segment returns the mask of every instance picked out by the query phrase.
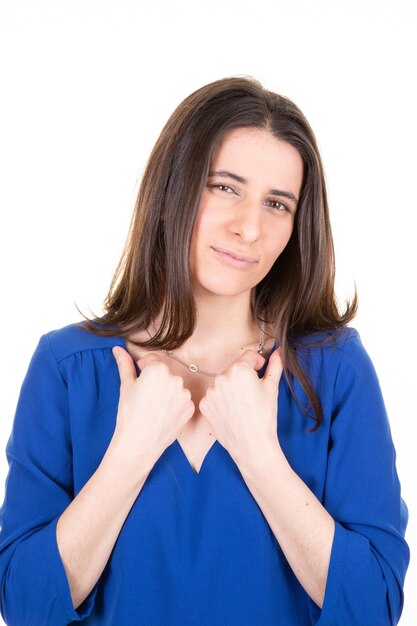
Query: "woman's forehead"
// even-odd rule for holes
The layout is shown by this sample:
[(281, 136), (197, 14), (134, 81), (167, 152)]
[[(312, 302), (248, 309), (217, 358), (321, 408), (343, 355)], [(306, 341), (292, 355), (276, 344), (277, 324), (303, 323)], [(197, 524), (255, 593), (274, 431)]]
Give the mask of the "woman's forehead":
[(231, 130), (221, 139), (214, 152), (210, 164), (209, 175), (215, 172), (230, 173), (235, 174), (235, 179), (242, 184), (250, 184), (255, 181), (259, 181), (273, 188), (284, 184), (291, 186), (293, 194), (298, 195), (302, 183), (303, 161), (298, 151), (291, 144), (277, 138), (271, 133), (263, 129), (245, 127)]

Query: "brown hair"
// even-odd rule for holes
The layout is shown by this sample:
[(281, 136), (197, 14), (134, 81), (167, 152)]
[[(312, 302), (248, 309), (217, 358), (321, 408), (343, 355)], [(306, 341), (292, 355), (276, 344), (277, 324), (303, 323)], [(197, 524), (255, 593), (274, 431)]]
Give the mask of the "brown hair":
[[(196, 312), (189, 271), (189, 250), (201, 196), (206, 184), (211, 158), (220, 140), (232, 129), (248, 127), (266, 130), (296, 148), (303, 160), (303, 180), (291, 238), (267, 275), (251, 290), (251, 307), (254, 319), (275, 325), (276, 341), (280, 343), (285, 376), (295, 400), (301, 405), (294, 391), (292, 376), (298, 379), (313, 410), (312, 416), (304, 406), (300, 408), (316, 422), (313, 431), (318, 428), (323, 418), (321, 405), (309, 378), (297, 357), (297, 345), (316, 345), (332, 338), (350, 322), (356, 314), (358, 305), (356, 286), (353, 300), (342, 315), (339, 311), (334, 289), (335, 261), (323, 167), (313, 131), (300, 109), (290, 99), (265, 89), (255, 78), (235, 76), (215, 81), (196, 90), (177, 107), (165, 125), (149, 157), (140, 185), (124, 250), (113, 277), (104, 305), (105, 314), (92, 320), (79, 311), (85, 319), (79, 326), (99, 335), (126, 337), (148, 326), (163, 308), (164, 312), (160, 328), (154, 338), (135, 345), (157, 349), (176, 350), (192, 335), (196, 320)], [(317, 341), (313, 334), (329, 333)]]

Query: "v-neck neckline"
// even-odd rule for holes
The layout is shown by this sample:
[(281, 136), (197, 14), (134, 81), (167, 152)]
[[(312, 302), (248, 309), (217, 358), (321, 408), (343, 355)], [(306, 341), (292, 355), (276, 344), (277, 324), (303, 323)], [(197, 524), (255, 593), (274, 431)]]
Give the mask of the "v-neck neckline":
[[(179, 461), (187, 473), (192, 475), (195, 480), (201, 479), (202, 475), (206, 472), (212, 458), (217, 453), (217, 449), (221, 448), (220, 442), (216, 439), (208, 450), (202, 461), (198, 472), (194, 469), (183, 449), (177, 437), (166, 449), (164, 452), (169, 449), (173, 452), (176, 452)], [(274, 342), (267, 359), (261, 369), (257, 372), (258, 378), (262, 378), (268, 364), (270, 356), (276, 347), (276, 340)], [(118, 338), (122, 344), (122, 346), (130, 355), (134, 362), (137, 374), (139, 375), (141, 371), (135, 359), (131, 356), (126, 344), (125, 340), (121, 335)]]
[(191, 474), (195, 479), (199, 479), (203, 473), (207, 470), (207, 467), (210, 463), (210, 459), (215, 455), (216, 451), (220, 444), (217, 439), (213, 443), (206, 453), (203, 459), (198, 473), (194, 468), (190, 462), (181, 445), (177, 437), (171, 445), (176, 452), (178, 453), (178, 457), (181, 463), (184, 467), (186, 472)]

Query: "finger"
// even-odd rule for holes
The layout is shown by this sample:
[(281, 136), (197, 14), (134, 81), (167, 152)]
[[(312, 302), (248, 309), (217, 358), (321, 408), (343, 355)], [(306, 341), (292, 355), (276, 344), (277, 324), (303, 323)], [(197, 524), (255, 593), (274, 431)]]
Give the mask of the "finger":
[(149, 365), (155, 363), (159, 363), (163, 362), (159, 357), (157, 354), (153, 353), (149, 352), (151, 353), (146, 353), (141, 356), (137, 361), (140, 370), (142, 370)]
[(283, 364), (281, 358), (280, 349), (278, 348), (273, 351), (270, 355), (267, 367), (264, 374), (263, 379), (263, 385), (271, 385), (275, 389), (277, 388), (283, 371)]
[(116, 346), (112, 348), (112, 352), (115, 358), (118, 367), (121, 383), (124, 384), (136, 380), (137, 376), (135, 367), (133, 359), (130, 355), (125, 349), (120, 346)]
[(234, 363), (247, 363), (252, 369), (259, 370), (262, 368), (266, 360), (262, 355), (257, 352), (253, 350), (249, 349), (242, 353), (242, 354)]

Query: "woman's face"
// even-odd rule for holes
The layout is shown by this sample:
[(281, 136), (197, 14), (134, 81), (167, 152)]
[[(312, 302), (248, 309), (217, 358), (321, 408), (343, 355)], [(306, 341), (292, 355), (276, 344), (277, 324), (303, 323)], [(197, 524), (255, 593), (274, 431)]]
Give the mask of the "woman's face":
[[(267, 131), (249, 128), (231, 130), (218, 145), (211, 162), (209, 176), (201, 200), (190, 247), (190, 267), (194, 291), (204, 290), (221, 295), (235, 295), (250, 290), (262, 280), (286, 246), (292, 234), (296, 209), (303, 177), (303, 162), (297, 150), (287, 143), (277, 139)], [(243, 267), (232, 266), (229, 258), (215, 252), (214, 248), (226, 249), (240, 256), (252, 257), (255, 261)]]

